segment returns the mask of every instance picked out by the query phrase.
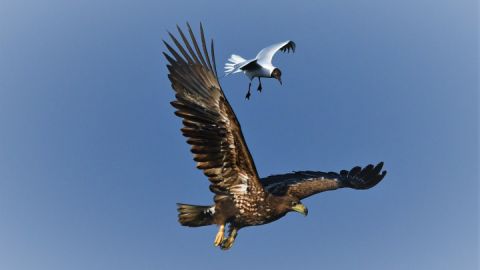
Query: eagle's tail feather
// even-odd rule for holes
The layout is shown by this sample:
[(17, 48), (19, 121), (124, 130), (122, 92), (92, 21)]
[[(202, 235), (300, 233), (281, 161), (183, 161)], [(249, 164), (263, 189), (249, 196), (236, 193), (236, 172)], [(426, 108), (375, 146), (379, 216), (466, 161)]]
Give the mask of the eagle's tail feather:
[(178, 220), (183, 226), (196, 227), (202, 226), (211, 225), (213, 221), (214, 206), (202, 206), (183, 204), (177, 203), (178, 216)]
[(245, 61), (248, 61), (242, 57), (238, 55), (232, 54), (225, 65), (225, 74), (228, 75), (234, 73), (242, 71), (239, 69)]

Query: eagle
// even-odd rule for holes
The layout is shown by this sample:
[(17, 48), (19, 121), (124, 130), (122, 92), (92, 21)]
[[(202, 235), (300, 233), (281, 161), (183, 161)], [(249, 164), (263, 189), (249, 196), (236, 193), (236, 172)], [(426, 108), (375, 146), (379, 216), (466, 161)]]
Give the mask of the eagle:
[[(317, 193), (341, 188), (368, 189), (379, 183), (386, 176), (386, 171), (382, 171), (383, 162), (363, 167), (356, 167), (338, 172), (300, 171), (260, 178), (242, 132), (240, 124), (220, 85), (216, 68), (213, 38), (208, 49), (202, 24), (200, 24), (200, 44), (187, 22), (188, 33), (190, 41), (177, 24), (177, 29), (183, 44), (172, 34), (168, 33), (176, 49), (167, 42), (163, 41), (169, 53), (163, 52), (168, 62), (167, 67), (169, 72), (168, 77), (175, 92), (175, 100), (171, 102), (177, 116), (183, 119), (182, 134), (186, 137), (198, 169), (202, 170), (210, 182), (210, 191), (214, 193), (213, 205), (202, 206), (178, 203), (178, 220), (182, 226), (196, 227), (210, 225), (218, 225), (218, 232), (213, 243), (224, 251), (231, 248), (240, 229), (249, 226), (263, 225), (275, 221), (293, 211), (306, 215), (308, 211), (301, 200)], [(227, 224), (229, 228), (228, 237), (224, 231)]]

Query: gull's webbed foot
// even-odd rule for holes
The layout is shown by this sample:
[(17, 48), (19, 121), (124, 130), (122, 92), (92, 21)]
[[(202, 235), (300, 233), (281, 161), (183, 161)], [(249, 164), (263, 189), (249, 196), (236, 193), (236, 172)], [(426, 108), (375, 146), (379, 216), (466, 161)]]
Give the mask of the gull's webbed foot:
[(245, 98), (248, 100), (250, 99), (251, 93), (251, 82), (250, 82), (248, 87), (248, 91)]
[(248, 101), (249, 100), (251, 95), (250, 91), (248, 91), (245, 97)]
[(259, 80), (259, 84), (257, 90), (257, 91), (261, 92), (262, 90), (262, 84), (260, 80), (260, 77)]
[(224, 235), (225, 225), (223, 224), (221, 225), (220, 226), (215, 238), (214, 243), (215, 246), (219, 246), (224, 240)]

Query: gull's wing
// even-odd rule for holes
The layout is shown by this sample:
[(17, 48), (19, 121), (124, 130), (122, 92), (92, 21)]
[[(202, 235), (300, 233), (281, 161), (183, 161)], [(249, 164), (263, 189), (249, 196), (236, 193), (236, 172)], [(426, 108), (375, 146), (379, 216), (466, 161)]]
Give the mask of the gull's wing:
[(302, 199), (321, 192), (341, 188), (368, 189), (376, 185), (383, 179), (387, 172), (382, 170), (383, 162), (380, 162), (375, 166), (371, 164), (363, 168), (356, 166), (349, 171), (343, 170), (339, 173), (333, 172), (305, 171), (301, 171), (280, 175), (275, 175), (260, 179), (266, 191), (270, 192), (277, 195), (290, 195)]
[(263, 49), (257, 54), (256, 58), (259, 64), (264, 65), (271, 65), (274, 54), (279, 51), (286, 52), (290, 52), (291, 49), (294, 53), (295, 52), (296, 44), (292, 41), (288, 40), (283, 42), (272, 45)]
[(184, 46), (169, 32), (173, 42), (178, 50), (173, 49), (168, 43), (164, 42), (171, 55), (164, 53), (168, 61), (169, 78), (176, 95), (176, 100), (170, 103), (177, 109), (175, 114), (183, 119), (184, 126), (181, 130), (191, 147), (191, 151), (197, 164), (197, 168), (201, 169), (211, 182), (210, 188), (216, 195), (216, 200), (225, 195), (237, 195), (264, 192), (263, 187), (260, 182), (256, 168), (243, 136), (240, 125), (233, 111), (222, 90), (218, 80), (215, 63), (213, 39), (211, 44), (210, 59), (202, 27), (200, 24), (201, 40), (200, 47), (189, 25), (187, 23), (191, 41), (190, 43), (179, 27), (177, 27)]

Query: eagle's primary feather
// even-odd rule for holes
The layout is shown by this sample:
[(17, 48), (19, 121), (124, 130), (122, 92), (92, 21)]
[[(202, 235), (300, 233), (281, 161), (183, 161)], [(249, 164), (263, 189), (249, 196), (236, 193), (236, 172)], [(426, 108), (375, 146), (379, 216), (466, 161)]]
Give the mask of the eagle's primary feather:
[[(329, 173), (306, 171), (260, 178), (242, 133), (240, 124), (219, 83), (215, 62), (214, 46), (212, 40), (209, 54), (202, 25), (200, 25), (200, 46), (189, 24), (187, 24), (190, 41), (178, 26), (176, 26), (184, 46), (169, 32), (176, 49), (164, 41), (169, 54), (163, 52), (168, 62), (169, 77), (177, 99), (170, 103), (176, 109), (175, 114), (183, 119), (182, 133), (187, 139), (187, 143), (191, 145), (194, 160), (211, 182), (210, 189), (214, 194), (214, 206), (199, 206), (184, 204), (178, 204), (180, 224), (187, 226), (201, 226), (215, 224), (219, 225), (220, 229), (215, 240), (215, 245), (219, 245), (223, 250), (231, 247), (240, 228), (272, 222), (282, 217), (290, 211), (297, 211), (307, 215), (307, 209), (300, 203), (301, 199), (323, 191), (346, 187), (361, 189), (370, 188), (382, 180), (386, 172), (381, 173), (383, 162), (376, 166), (370, 165), (364, 168), (356, 167), (351, 170), (338, 173)], [(279, 47), (280, 50), (294, 50), (295, 46), (293, 42), (288, 42)], [(230, 236), (224, 239), (224, 224), (230, 224)]]
[(261, 179), (263, 185), (267, 192), (278, 195), (278, 196), (287, 194), (295, 197), (299, 199), (303, 199), (318, 193), (330, 190), (347, 187), (357, 189), (367, 189), (374, 186), (382, 180), (386, 174), (386, 171), (381, 172), (383, 165), (382, 161), (375, 166), (369, 165), (364, 168), (354, 167), (349, 171), (343, 170), (339, 173), (333, 172), (309, 171), (298, 171), (291, 173), (280, 175), (274, 175)]

